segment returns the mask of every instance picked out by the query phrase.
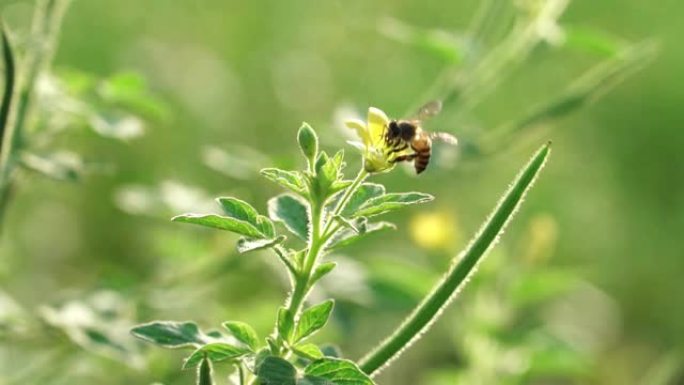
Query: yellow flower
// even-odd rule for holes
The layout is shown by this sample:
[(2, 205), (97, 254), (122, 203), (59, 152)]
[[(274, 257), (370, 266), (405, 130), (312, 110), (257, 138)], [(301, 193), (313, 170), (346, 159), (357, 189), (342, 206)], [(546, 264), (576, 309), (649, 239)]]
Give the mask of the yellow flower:
[(386, 144), (384, 138), (385, 133), (390, 120), (384, 112), (378, 108), (370, 107), (368, 111), (367, 122), (356, 119), (346, 121), (345, 124), (348, 128), (355, 130), (362, 142), (354, 141), (349, 141), (349, 143), (361, 151), (363, 155), (365, 170), (370, 173), (376, 173), (385, 172), (391, 170), (395, 164), (395, 160), (398, 156), (410, 153), (409, 149), (398, 152), (393, 152), (391, 147)]

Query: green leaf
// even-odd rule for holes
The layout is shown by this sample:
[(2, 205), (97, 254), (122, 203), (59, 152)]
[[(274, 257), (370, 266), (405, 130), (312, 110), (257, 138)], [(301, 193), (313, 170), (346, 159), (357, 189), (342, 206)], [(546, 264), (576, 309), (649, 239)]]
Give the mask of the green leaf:
[(280, 244), (285, 241), (286, 237), (284, 236), (280, 236), (273, 239), (265, 239), (243, 238), (239, 239), (237, 243), (237, 251), (240, 253), (245, 253), (249, 252), (273, 247)]
[(315, 384), (340, 385), (374, 385), (373, 381), (354, 363), (348, 360), (332, 358), (324, 358), (313, 362), (306, 367), (304, 371), (305, 379), (311, 381)]
[(205, 357), (213, 362), (217, 362), (230, 359), (238, 358), (251, 353), (251, 349), (236, 346), (221, 342), (215, 342), (203, 346), (194, 351), (184, 362), (183, 369), (191, 368), (197, 366)]
[(256, 226), (267, 238), (272, 238), (276, 237), (275, 227), (272, 221), (267, 217), (262, 215), (258, 215), (257, 220)]
[(133, 328), (131, 332), (134, 336), (162, 347), (169, 348), (174, 348), (197, 347), (209, 342), (211, 340), (200, 331), (196, 323), (192, 322), (157, 321), (140, 325)]
[(303, 358), (310, 360), (315, 360), (320, 359), (324, 357), (324, 355), (318, 346), (314, 344), (309, 343), (297, 345), (292, 348), (295, 354)]
[(221, 207), (224, 213), (229, 217), (250, 223), (256, 227), (257, 223), (258, 212), (249, 203), (233, 197), (221, 197), (216, 199), (217, 202)]
[(249, 347), (255, 352), (258, 347), (259, 343), (259, 339), (257, 334), (255, 330), (249, 325), (243, 322), (235, 321), (227, 321), (222, 324), (222, 326), (230, 331), (230, 332), (236, 339), (245, 344)]
[(277, 325), (276, 325), (279, 335), (284, 339), (289, 342), (290, 341), (294, 326), (290, 312), (286, 307), (280, 307), (277, 314)]
[(257, 375), (260, 385), (295, 385), (297, 372), (295, 367), (286, 360), (275, 356), (268, 356), (257, 366)]
[(214, 214), (192, 214), (183, 214), (172, 218), (172, 221), (177, 222), (195, 224), (218, 229), (225, 230), (253, 238), (259, 238), (263, 237), (262, 233), (250, 223), (229, 217), (226, 217)]
[(385, 339), (372, 351), (360, 360), (359, 365), (365, 373), (372, 375), (385, 366), (425, 333), (430, 326), (434, 324), (445, 308), (468, 280), (470, 276), (474, 273), (479, 262), (496, 241), (507, 225), (520, 205), (545, 163), (550, 152), (550, 142), (540, 148), (518, 175), (505, 193), (492, 213), (487, 219), (473, 239), (462, 253), (454, 257), (455, 261), (443, 277), (412, 312), (389, 337)]
[(209, 359), (203, 358), (200, 366), (197, 373), (197, 385), (214, 385), (214, 383), (211, 363)]
[(307, 204), (295, 196), (290, 194), (283, 194), (269, 200), (268, 205), (269, 216), (275, 221), (283, 223), (287, 229), (301, 239), (306, 241), (308, 237), (309, 219)]
[(317, 135), (311, 126), (307, 123), (303, 123), (298, 132), (297, 139), (301, 150), (303, 154), (311, 166), (309, 167), (313, 168), (318, 152), (318, 139)]
[(379, 184), (369, 183), (363, 183), (354, 193), (350, 198), (347, 204), (341, 214), (342, 216), (349, 217), (353, 216), (355, 212), (361, 208), (365, 203), (371, 199), (379, 197), (385, 194), (385, 187)]
[(432, 195), (416, 192), (411, 192), (407, 193), (390, 193), (370, 199), (360, 207), (361, 208), (352, 215), (355, 217), (359, 217), (364, 216), (369, 217), (387, 213), (410, 205), (428, 202), (434, 199)]
[(265, 168), (259, 172), (266, 178), (278, 184), (283, 187), (292, 191), (303, 197), (307, 196), (306, 191), (305, 183), (300, 173), (293, 171), (287, 171), (275, 168)]
[(5, 71), (4, 78), (4, 88), (2, 102), (0, 105), (0, 151), (5, 151), (4, 144), (4, 140), (8, 129), (9, 119), (15, 93), (16, 74), (15, 61), (13, 48), (8, 36), (4, 23), (0, 22), (0, 32), (2, 39), (2, 48), (4, 67)]
[(327, 247), (328, 250), (336, 250), (350, 245), (369, 236), (369, 235), (386, 230), (393, 230), (397, 227), (392, 223), (383, 221), (382, 222), (366, 224), (362, 231), (357, 232), (351, 229), (345, 229), (340, 231), (333, 239)]
[(311, 278), (312, 284), (316, 282), (329, 273), (337, 266), (337, 262), (324, 262), (326, 263), (322, 263), (316, 267), (313, 273)]
[(310, 176), (310, 191), (312, 199), (322, 203), (339, 191), (350, 185), (351, 182), (342, 180), (343, 175), (341, 171), (345, 166), (343, 161), (344, 155), (343, 150), (339, 150), (331, 159), (325, 152), (321, 152), (315, 166), (316, 172), (314, 176)]
[(325, 326), (330, 316), (334, 306), (334, 300), (327, 300), (319, 304), (311, 307), (303, 311), (298, 321), (294, 341), (298, 342), (308, 337)]

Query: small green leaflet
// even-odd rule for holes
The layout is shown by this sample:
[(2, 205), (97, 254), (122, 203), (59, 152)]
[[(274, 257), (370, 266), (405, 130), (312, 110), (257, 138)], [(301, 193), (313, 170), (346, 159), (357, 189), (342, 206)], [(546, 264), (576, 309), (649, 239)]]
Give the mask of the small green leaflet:
[(301, 381), (301, 384), (308, 384), (345, 385), (374, 385), (373, 381), (366, 374), (362, 372), (356, 364), (348, 360), (333, 358), (324, 358), (313, 362), (304, 369), (305, 380), (310, 382)]
[(301, 196), (306, 197), (306, 191), (305, 184), (302, 177), (299, 172), (291, 171), (287, 171), (275, 168), (265, 168), (259, 172), (266, 178), (296, 193)]
[(289, 341), (292, 333), (293, 326), (292, 318), (290, 317), (290, 313), (288, 309), (284, 307), (280, 307), (278, 311), (277, 318), (277, 328), (278, 332), (285, 340)]
[(334, 300), (327, 300), (322, 303), (311, 307), (303, 311), (298, 321), (294, 339), (296, 343), (306, 338), (325, 326), (332, 311), (334, 306)]
[(324, 355), (320, 348), (314, 344), (309, 343), (305, 344), (297, 345), (292, 348), (294, 353), (303, 358), (311, 360), (315, 360), (320, 359), (324, 357)]
[(369, 183), (363, 183), (353, 194), (342, 212), (342, 216), (346, 217), (350, 217), (369, 200), (381, 196), (385, 194), (385, 187), (379, 184)]
[(236, 346), (221, 342), (215, 342), (203, 346), (194, 351), (186, 360), (183, 366), (183, 369), (191, 368), (197, 366), (205, 357), (214, 362), (218, 362), (224, 360), (236, 358), (252, 353), (250, 349)]
[(325, 262), (317, 266), (312, 275), (311, 280), (313, 284), (329, 273), (337, 266), (337, 262)]
[(253, 225), (247, 222), (230, 217), (226, 217), (214, 214), (184, 214), (171, 218), (175, 222), (190, 223), (218, 229), (230, 231), (235, 233), (254, 238), (259, 238), (263, 237), (262, 233)]
[(131, 333), (136, 337), (146, 341), (151, 342), (159, 346), (167, 348), (174, 348), (197, 347), (211, 341), (211, 338), (203, 334), (199, 329), (196, 323), (192, 322), (157, 321), (137, 326), (132, 329)]
[(408, 193), (390, 193), (370, 199), (360, 207), (360, 209), (353, 214), (353, 217), (359, 217), (364, 216), (369, 217), (382, 214), (414, 204), (428, 202), (434, 199), (434, 197), (428, 194), (415, 192), (410, 192)]
[(256, 222), (258, 214), (257, 210), (255, 209), (249, 204), (239, 199), (232, 197), (222, 197), (216, 199), (217, 203), (219, 204), (226, 215), (235, 219), (247, 222), (256, 226)]
[(269, 200), (268, 205), (269, 216), (275, 221), (282, 222), (288, 230), (303, 240), (307, 240), (308, 235), (309, 219), (307, 204), (295, 196), (290, 194), (283, 194)]
[(284, 236), (280, 236), (274, 239), (260, 239), (242, 238), (238, 240), (237, 245), (237, 249), (239, 253), (244, 253), (261, 249), (270, 248), (279, 244), (285, 241), (286, 237)]
[(294, 385), (298, 383), (296, 378), (297, 372), (294, 366), (287, 361), (281, 358), (273, 356), (268, 356), (257, 366), (257, 375), (260, 385)]
[(257, 334), (255, 330), (249, 325), (243, 322), (235, 321), (227, 321), (222, 324), (223, 327), (230, 331), (230, 332), (235, 338), (249, 347), (253, 351), (257, 350), (259, 343), (259, 339)]
[(382, 222), (366, 224), (363, 232), (358, 233), (351, 229), (345, 229), (336, 235), (327, 247), (328, 250), (336, 250), (354, 243), (372, 234), (380, 231), (397, 229), (393, 223), (383, 221)]

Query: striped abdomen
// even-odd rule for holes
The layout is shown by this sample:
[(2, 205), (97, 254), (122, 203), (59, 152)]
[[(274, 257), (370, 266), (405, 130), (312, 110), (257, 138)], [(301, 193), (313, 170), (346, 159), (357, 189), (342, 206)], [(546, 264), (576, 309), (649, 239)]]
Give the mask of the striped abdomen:
[(411, 147), (415, 152), (416, 156), (414, 160), (414, 165), (417, 175), (424, 171), (427, 167), (429, 163), (431, 155), (431, 140), (427, 134), (423, 131), (420, 131), (416, 136), (411, 143)]

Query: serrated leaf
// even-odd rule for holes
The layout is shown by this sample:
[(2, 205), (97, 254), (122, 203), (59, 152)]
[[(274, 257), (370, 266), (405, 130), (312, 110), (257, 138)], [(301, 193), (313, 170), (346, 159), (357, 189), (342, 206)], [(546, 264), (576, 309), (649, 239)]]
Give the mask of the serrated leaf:
[(306, 241), (308, 237), (309, 219), (307, 204), (295, 196), (290, 194), (283, 194), (269, 200), (268, 205), (269, 216), (275, 221), (283, 223), (287, 229), (301, 239)]
[(348, 246), (365, 238), (372, 234), (382, 231), (396, 229), (396, 226), (391, 222), (382, 222), (366, 224), (362, 229), (363, 231), (356, 232), (356, 231), (349, 229), (341, 230), (333, 239), (327, 247), (328, 250), (336, 250)]
[(243, 238), (239, 239), (236, 246), (239, 253), (244, 253), (273, 247), (285, 241), (286, 237), (284, 236), (280, 236), (274, 239), (263, 239)]
[(286, 360), (279, 357), (272, 356), (268, 356), (257, 366), (257, 375), (260, 385), (295, 385), (297, 382), (296, 378), (297, 372), (295, 367)]
[(337, 263), (333, 262), (326, 262), (317, 266), (312, 275), (311, 280), (314, 284), (316, 282), (329, 273), (337, 266)]
[(384, 214), (410, 205), (428, 202), (434, 199), (431, 195), (423, 193), (413, 192), (407, 193), (390, 193), (370, 199), (357, 211), (353, 215), (353, 217), (359, 217), (364, 216), (369, 217)]
[(203, 358), (200, 366), (197, 373), (197, 385), (213, 385), (214, 383), (211, 363), (209, 359)]
[(379, 184), (369, 183), (363, 183), (352, 195), (341, 214), (343, 216), (350, 217), (369, 200), (381, 196), (385, 193), (385, 187)]
[(303, 311), (297, 323), (297, 328), (295, 334), (294, 341), (300, 341), (310, 336), (325, 326), (330, 316), (334, 306), (334, 300), (327, 300), (319, 304), (311, 307)]
[(230, 331), (230, 332), (235, 338), (249, 347), (254, 351), (258, 348), (259, 342), (258, 336), (256, 332), (250, 325), (243, 322), (235, 321), (227, 321), (222, 324), (223, 327)]
[(263, 237), (262, 233), (253, 225), (247, 222), (230, 217), (226, 217), (214, 214), (183, 214), (172, 218), (172, 221), (177, 222), (195, 224), (218, 229), (225, 230), (253, 238), (259, 238)]
[(295, 354), (296, 354), (303, 358), (311, 360), (315, 360), (320, 359), (324, 357), (324, 355), (318, 346), (314, 344), (309, 343), (297, 345), (292, 348)]
[(219, 362), (225, 360), (237, 358), (252, 353), (252, 352), (249, 348), (235, 346), (227, 343), (219, 342), (215, 342), (203, 346), (194, 351), (184, 362), (183, 369), (191, 368), (197, 366), (202, 360), (205, 357), (213, 362)]
[[(304, 371), (304, 378), (316, 384), (341, 385), (374, 385), (373, 381), (354, 363), (348, 360), (333, 358), (324, 358), (313, 362), (306, 367)], [(326, 382), (321, 382), (322, 379)]]
[(226, 216), (239, 220), (247, 222), (257, 227), (257, 218), (259, 214), (256, 209), (246, 202), (234, 197), (221, 197), (216, 199), (217, 202), (221, 207)]
[(273, 182), (302, 196), (306, 196), (306, 189), (304, 181), (300, 173), (293, 171), (287, 171), (275, 168), (266, 168), (259, 171), (263, 176)]
[(146, 341), (151, 342), (159, 346), (167, 348), (174, 348), (197, 347), (211, 341), (210, 339), (202, 333), (196, 323), (192, 322), (156, 321), (137, 326), (132, 329), (131, 333), (136, 337)]
[(277, 323), (276, 327), (280, 336), (287, 341), (289, 341), (293, 331), (294, 325), (292, 321), (292, 318), (288, 309), (284, 307), (280, 307), (277, 314)]

